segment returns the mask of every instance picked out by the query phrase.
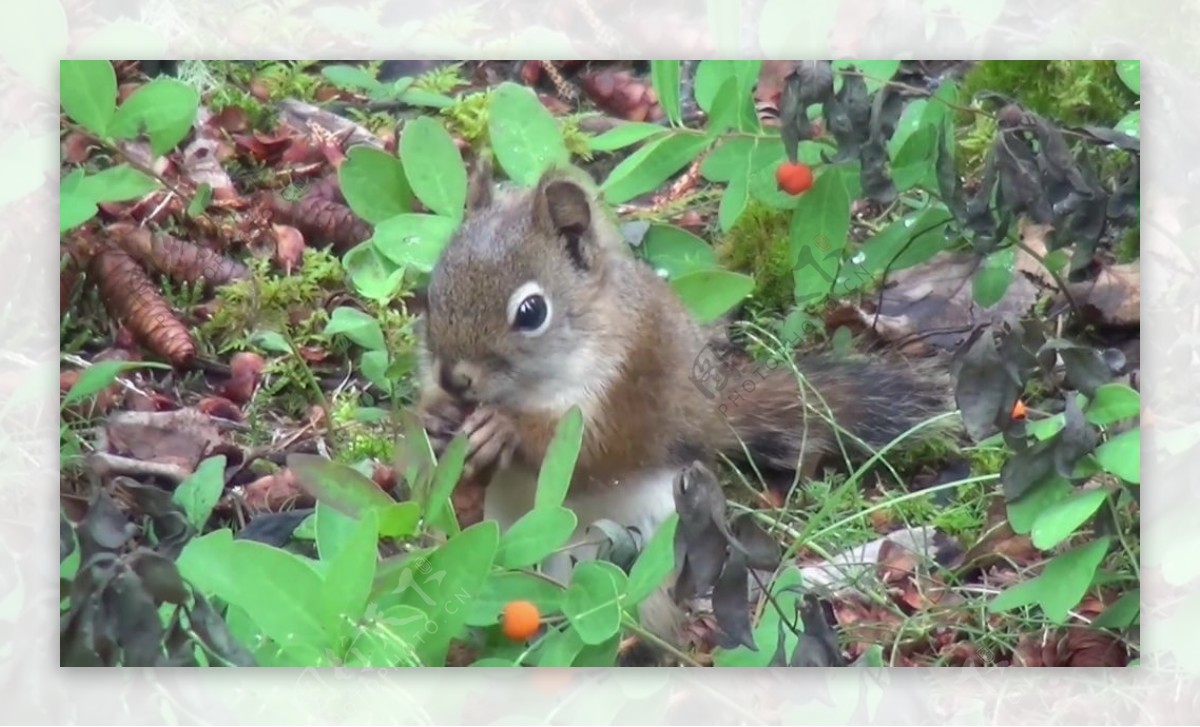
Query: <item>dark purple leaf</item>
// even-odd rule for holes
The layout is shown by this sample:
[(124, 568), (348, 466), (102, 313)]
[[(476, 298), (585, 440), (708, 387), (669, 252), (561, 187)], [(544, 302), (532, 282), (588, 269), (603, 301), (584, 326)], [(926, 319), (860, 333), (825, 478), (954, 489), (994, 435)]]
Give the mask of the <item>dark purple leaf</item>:
[(173, 561), (148, 549), (141, 548), (130, 556), (128, 564), (138, 576), (146, 590), (157, 602), (164, 602), (182, 605), (188, 601), (189, 592)]

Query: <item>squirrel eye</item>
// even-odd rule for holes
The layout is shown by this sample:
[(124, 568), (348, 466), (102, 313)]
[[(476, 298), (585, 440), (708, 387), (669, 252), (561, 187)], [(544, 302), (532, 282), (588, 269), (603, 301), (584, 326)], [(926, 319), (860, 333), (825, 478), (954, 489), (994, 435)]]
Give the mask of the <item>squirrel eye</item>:
[(534, 294), (525, 298), (518, 304), (513, 324), (519, 330), (530, 333), (538, 332), (548, 320), (548, 306), (544, 297), (538, 294)]

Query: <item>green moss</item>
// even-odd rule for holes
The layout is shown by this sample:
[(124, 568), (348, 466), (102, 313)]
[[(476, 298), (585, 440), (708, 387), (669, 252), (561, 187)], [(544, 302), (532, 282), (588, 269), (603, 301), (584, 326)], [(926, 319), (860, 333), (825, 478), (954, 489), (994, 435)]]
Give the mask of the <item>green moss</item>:
[(1119, 241), (1116, 251), (1116, 256), (1119, 263), (1128, 263), (1140, 258), (1140, 225), (1135, 222), (1124, 234)]
[(1037, 113), (1067, 124), (1098, 124), (1113, 125), (1132, 107), (1137, 99), (1119, 80), (1114, 61), (1007, 61), (994, 60), (980, 62), (964, 77), (961, 91), (967, 104), (978, 93), (990, 91), (1006, 95)]
[(752, 275), (756, 281), (751, 307), (758, 311), (782, 312), (790, 307), (794, 298), (794, 282), (788, 236), (791, 213), (787, 210), (776, 210), (756, 201), (751, 201), (730, 230), (717, 245), (717, 254), (725, 267)]

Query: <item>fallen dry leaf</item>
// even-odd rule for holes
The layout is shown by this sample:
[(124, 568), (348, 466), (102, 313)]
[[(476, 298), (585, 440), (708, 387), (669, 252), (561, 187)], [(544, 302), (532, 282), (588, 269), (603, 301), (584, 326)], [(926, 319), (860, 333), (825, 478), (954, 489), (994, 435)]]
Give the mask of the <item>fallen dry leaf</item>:
[(232, 402), (238, 405), (244, 405), (252, 399), (260, 379), (265, 363), (263, 357), (256, 353), (250, 352), (240, 352), (233, 355), (230, 364), (230, 378), (221, 389), (222, 395)]
[(289, 225), (272, 224), (271, 228), (275, 246), (274, 261), (277, 266), (289, 275), (301, 265), (303, 254), (306, 248), (304, 237), (298, 229)]
[(313, 505), (313, 499), (301, 489), (293, 472), (286, 468), (275, 473), (261, 477), (243, 488), (242, 497), (249, 512), (276, 512), (289, 507), (304, 507)]
[(224, 444), (220, 428), (212, 417), (194, 409), (180, 409), (168, 412), (118, 412), (107, 418), (101, 430), (97, 450), (142, 462), (157, 463), (175, 467), (187, 473), (193, 472), (198, 463)]
[(1140, 259), (1130, 263), (1114, 265), (1102, 268), (1095, 279), (1068, 284), (1068, 289), (1075, 301), (1086, 310), (1091, 309), (1099, 323), (1119, 327), (1134, 327), (1140, 325)]

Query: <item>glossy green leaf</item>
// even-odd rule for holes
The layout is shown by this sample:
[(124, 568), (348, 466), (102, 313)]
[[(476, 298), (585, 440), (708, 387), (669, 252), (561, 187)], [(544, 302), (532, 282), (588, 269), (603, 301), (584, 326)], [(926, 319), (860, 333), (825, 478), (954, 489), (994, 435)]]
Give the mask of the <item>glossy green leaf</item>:
[(107, 60), (61, 60), (60, 65), (60, 97), (62, 108), (70, 118), (98, 136), (106, 136), (116, 110), (117, 90), (117, 79), (111, 62)]
[(571, 667), (585, 646), (576, 629), (568, 628), (561, 631), (555, 631), (544, 638), (536, 654), (536, 662), (539, 667)]
[(750, 276), (721, 269), (712, 269), (687, 273), (671, 281), (671, 286), (696, 318), (702, 324), (709, 323), (720, 318), (744, 300), (754, 290), (754, 280)]
[(342, 334), (355, 343), (369, 350), (386, 350), (386, 344), (379, 321), (370, 315), (359, 309), (347, 306), (340, 306), (333, 311), (323, 333), (327, 336), (338, 334)]
[(713, 247), (702, 239), (682, 228), (666, 224), (652, 224), (642, 241), (643, 256), (655, 269), (665, 271), (670, 280), (688, 273), (717, 267), (717, 257)]
[(1125, 419), (1132, 419), (1140, 415), (1140, 394), (1128, 385), (1117, 383), (1107, 383), (1099, 386), (1093, 396), (1085, 411), (1085, 416), (1088, 422), (1101, 426), (1106, 426)]
[(607, 562), (590, 560), (578, 564), (573, 572), (572, 579), (563, 597), (563, 611), (585, 645), (599, 645), (620, 631), (621, 611), (621, 597), (625, 590), (626, 576), (617, 566)]
[(383, 221), (376, 228), (371, 241), (380, 254), (399, 265), (425, 273), (431, 272), (443, 250), (453, 235), (459, 223), (454, 219), (438, 215), (420, 214), (402, 214)]
[(460, 435), (453, 440), (443, 453), (434, 470), (433, 480), (428, 499), (425, 503), (425, 515), (429, 523), (452, 535), (459, 533), (460, 527), (451, 503), (451, 496), (461, 477), (466, 457), (467, 441), (465, 437)]
[(1013, 278), (1015, 262), (1015, 248), (1011, 246), (991, 253), (987, 256), (977, 270), (973, 282), (973, 296), (977, 304), (984, 308), (991, 308), (1002, 300)]
[(1140, 139), (1140, 110), (1134, 110), (1122, 117), (1115, 126), (1114, 130)]
[(98, 206), (92, 199), (83, 196), (76, 191), (60, 191), (60, 233), (73, 229), (86, 223), (98, 214)]
[(1138, 621), (1140, 614), (1140, 589), (1135, 589), (1124, 594), (1101, 613), (1091, 624), (1093, 628), (1108, 628), (1120, 630), (1127, 628)]
[(401, 578), (396, 587), (399, 598), (397, 605), (408, 605), (430, 614), (439, 627), (434, 633), (425, 635), (418, 648), (423, 664), (443, 663), (450, 641), (461, 634), (471, 610), (471, 603), (483, 592), (483, 585), (492, 567), (499, 540), (498, 525), (493, 521), (485, 521), (467, 528), (412, 566), (401, 571)]
[(923, 114), (930, 102), (925, 99), (918, 98), (911, 101), (905, 106), (897, 123), (896, 128), (891, 137), (887, 142), (887, 146), (890, 158), (895, 159), (897, 153), (903, 146), (907, 139), (923, 125)]
[(680, 83), (681, 63), (677, 60), (650, 60), (652, 86), (666, 117), (670, 123), (677, 126), (682, 123), (680, 95)]
[(558, 122), (530, 89), (510, 82), (504, 82), (494, 89), (490, 96), (488, 116), (489, 141), (498, 162), (510, 179), (521, 185), (533, 186), (547, 169), (565, 166), (570, 159)]
[[(315, 540), (320, 561), (329, 562), (336, 558), (359, 525), (359, 518), (342, 512), (326, 502), (318, 501), (313, 515)], [(363, 514), (372, 510), (368, 508), (363, 510)]]
[(1121, 81), (1132, 91), (1140, 96), (1140, 61), (1136, 60), (1118, 60), (1116, 63), (1116, 72)]
[(989, 606), (989, 611), (1000, 612), (1035, 604), (1040, 605), (1047, 619), (1056, 624), (1065, 624), (1070, 609), (1078, 605), (1092, 583), (1097, 569), (1106, 554), (1110, 541), (1107, 536), (1060, 554), (1048, 562), (1041, 575), (1010, 588), (998, 595)]
[(296, 477), (297, 483), (317, 501), (325, 503), (346, 515), (357, 517), (367, 510), (387, 507), (396, 503), (376, 483), (350, 466), (315, 455), (297, 453), (287, 456), (287, 466)]
[(467, 175), (461, 154), (450, 135), (439, 122), (428, 116), (420, 116), (405, 124), (400, 140), (400, 155), (405, 173), (414, 194), (428, 208), (439, 215), (457, 221), (462, 218), (467, 188)]
[(360, 520), (354, 521), (354, 528), (342, 539), (336, 552), (330, 559), (323, 590), (324, 617), (329, 633), (351, 632), (357, 622), (364, 615), (372, 588), (378, 557), (378, 515), (372, 510), (364, 513)]
[(627, 201), (655, 189), (674, 174), (688, 165), (708, 146), (710, 140), (696, 134), (677, 132), (651, 141), (626, 158), (611, 171), (602, 186), (605, 198), (611, 203), (616, 204)]
[(1068, 480), (1058, 475), (1054, 475), (1026, 490), (1018, 499), (1006, 504), (1007, 519), (1015, 534), (1025, 535), (1030, 533), (1036, 520), (1041, 514), (1069, 497), (1074, 489)]
[(697, 65), (694, 86), (694, 96), (698, 105), (710, 117), (705, 129), (712, 135), (729, 128), (736, 128), (746, 131), (758, 130), (757, 114), (754, 107), (752, 93), (761, 69), (762, 60), (710, 60), (701, 60)]
[(706, 133), (710, 136), (717, 136), (736, 126), (739, 120), (740, 106), (739, 88), (736, 78), (730, 76), (724, 80), (712, 102), (712, 110), (709, 112), (705, 127)]
[(203, 531), (205, 525), (224, 491), (226, 458), (223, 454), (201, 460), (194, 473), (177, 486), (172, 495), (172, 500), (183, 508), (189, 522), (199, 531)]
[[(706, 155), (700, 167), (700, 172), (706, 179), (716, 182), (730, 182), (737, 174), (745, 174), (752, 151), (759, 144), (759, 140), (744, 136), (731, 136), (718, 142), (711, 152)], [(782, 145), (779, 150), (782, 155)]]
[(1095, 450), (1094, 454), (1100, 465), (1105, 471), (1120, 478), (1129, 483), (1140, 484), (1140, 427), (1119, 434), (1106, 441)]
[(97, 173), (83, 177), (76, 189), (76, 193), (95, 202), (112, 202), (138, 199), (158, 189), (160, 185), (156, 180), (126, 164), (122, 164), (102, 170)]
[(672, 514), (653, 534), (630, 570), (628, 583), (627, 604), (636, 604), (648, 597), (664, 583), (675, 567), (674, 537), (678, 522), (678, 514)]
[(1050, 550), (1073, 534), (1082, 525), (1089, 520), (1104, 503), (1109, 494), (1102, 488), (1077, 492), (1042, 511), (1034, 521), (1031, 532), (1033, 545), (1042, 550)]
[(323, 67), (322, 74), (336, 86), (343, 89), (369, 91), (383, 86), (377, 79), (363, 68), (358, 66), (344, 65), (339, 64)]
[(109, 130), (112, 136), (123, 139), (133, 139), (145, 134), (149, 139), (152, 151), (157, 155), (163, 155), (180, 143), (190, 132), (198, 110), (200, 98), (196, 90), (189, 85), (171, 78), (159, 77), (140, 87), (121, 104), (113, 118)]
[(657, 135), (665, 133), (667, 128), (659, 124), (644, 122), (628, 122), (615, 127), (589, 140), (589, 147), (592, 151), (603, 152), (609, 152), (618, 150)]
[(346, 159), (338, 171), (339, 186), (350, 208), (362, 219), (372, 224), (377, 225), (387, 219), (412, 211), (413, 205), (413, 194), (401, 163), (397, 157), (382, 150), (359, 144), (348, 151)]
[(467, 620), (468, 625), (477, 626), (488, 626), (498, 623), (504, 608), (508, 603), (518, 600), (526, 600), (535, 604), (543, 618), (560, 612), (563, 589), (548, 581), (534, 574), (518, 571), (493, 571), (484, 582), (481, 593), (471, 604), (470, 613)]
[(389, 364), (389, 356), (387, 350), (370, 350), (363, 353), (360, 359), (359, 366), (364, 377), (374, 385), (386, 391), (391, 387), (387, 377), (387, 371)]
[(831, 292), (849, 232), (850, 210), (850, 196), (842, 176), (835, 167), (827, 167), (817, 175), (812, 187), (799, 198), (793, 214), (789, 238), (790, 255), (796, 262), (793, 272), (796, 302), (803, 305), (819, 302)]
[(355, 636), (346, 650), (344, 665), (348, 667), (363, 667), (380, 668), (433, 666), (439, 662), (422, 661), (421, 647), (430, 631), (436, 632), (439, 625), (431, 622), (430, 614), (412, 605), (400, 604), (385, 609), (365, 620), (364, 625), (355, 632)]
[(893, 78), (900, 65), (901, 61), (897, 60), (841, 60), (832, 62), (835, 70), (847, 70), (862, 73), (869, 94), (876, 91)]
[(539, 563), (566, 544), (576, 529), (577, 517), (573, 511), (561, 506), (539, 506), (529, 511), (515, 522), (502, 536), (496, 558), (497, 563), (503, 567), (514, 569), (529, 567)]
[(342, 263), (356, 291), (367, 298), (379, 302), (387, 301), (395, 294), (404, 278), (405, 269), (380, 253), (373, 239), (357, 245), (343, 256)]
[(562, 505), (566, 497), (582, 443), (583, 431), (583, 418), (581, 410), (578, 406), (572, 406), (559, 422), (539, 470), (535, 498), (535, 508), (541, 508)]

